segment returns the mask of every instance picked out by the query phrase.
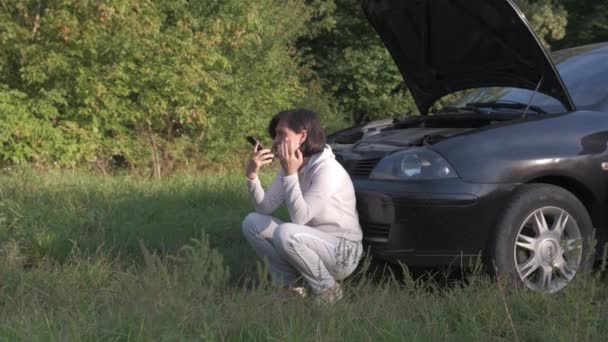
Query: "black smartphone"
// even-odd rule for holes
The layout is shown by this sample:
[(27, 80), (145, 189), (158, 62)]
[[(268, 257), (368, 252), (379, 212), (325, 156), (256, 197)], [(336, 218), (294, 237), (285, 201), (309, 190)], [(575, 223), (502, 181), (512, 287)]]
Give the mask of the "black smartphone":
[(253, 146), (255, 146), (257, 142), (258, 144), (257, 152), (263, 149), (263, 147), (259, 140), (255, 136), (251, 135), (246, 137), (247, 141)]

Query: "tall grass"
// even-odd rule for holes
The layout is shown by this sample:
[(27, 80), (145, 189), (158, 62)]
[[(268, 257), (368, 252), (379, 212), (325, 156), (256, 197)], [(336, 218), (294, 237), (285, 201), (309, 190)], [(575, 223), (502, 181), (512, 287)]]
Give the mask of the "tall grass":
[[(124, 260), (141, 261), (140, 239), (149, 250), (156, 250), (160, 253), (173, 253), (193, 238), (200, 238), (203, 232), (208, 235), (212, 245), (218, 247), (230, 247), (223, 253), (237, 275), (254, 266), (246, 244), (241, 235), (241, 221), (251, 209), (244, 187), (244, 177), (239, 174), (220, 174), (201, 177), (189, 176), (181, 177), (177, 176), (162, 182), (130, 177), (111, 178), (81, 174), (72, 175), (58, 174), (41, 175), (29, 172), (0, 179), (0, 244), (4, 244), (6, 249), (19, 250), (26, 266), (39, 264), (45, 259), (62, 262), (66, 260), (74, 248), (87, 255), (100, 251)], [(251, 261), (243, 263), (238, 260)]]
[(241, 235), (240, 222), (251, 209), (240, 174), (177, 177), (161, 182), (126, 177), (110, 178), (97, 176), (26, 173), (0, 178), (0, 336), (4, 340), (136, 340), (285, 341), (400, 340), (419, 341), (599, 341), (608, 339), (608, 288), (599, 276), (579, 277), (575, 283), (556, 295), (545, 295), (522, 291), (511, 291), (475, 272), (456, 285), (446, 285), (437, 281), (412, 279), (408, 272), (379, 280), (371, 275), (367, 263), (345, 285), (346, 297), (335, 305), (319, 307), (304, 299), (280, 304), (271, 300), (266, 273)]

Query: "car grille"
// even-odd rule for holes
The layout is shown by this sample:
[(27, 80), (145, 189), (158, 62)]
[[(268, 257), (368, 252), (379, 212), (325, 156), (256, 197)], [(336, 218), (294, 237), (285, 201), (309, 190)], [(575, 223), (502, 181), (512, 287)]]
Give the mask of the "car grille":
[(356, 177), (368, 177), (379, 162), (381, 158), (375, 158), (371, 159), (367, 159), (355, 161), (352, 165), (349, 171), (350, 175)]
[(384, 237), (388, 238), (389, 233), (390, 229), (390, 225), (388, 224), (371, 223), (365, 222), (361, 222), (362, 229), (365, 236), (366, 235), (376, 237)]

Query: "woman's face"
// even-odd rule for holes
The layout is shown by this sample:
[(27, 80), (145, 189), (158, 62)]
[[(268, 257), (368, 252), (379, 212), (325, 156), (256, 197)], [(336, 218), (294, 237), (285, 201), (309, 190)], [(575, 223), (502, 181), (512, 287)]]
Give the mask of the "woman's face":
[(273, 141), (274, 146), (277, 147), (281, 143), (287, 139), (293, 143), (297, 142), (298, 147), (305, 141), (307, 133), (306, 130), (302, 130), (301, 132), (297, 133), (288, 127), (285, 121), (281, 120), (277, 125), (275, 131), (276, 135)]

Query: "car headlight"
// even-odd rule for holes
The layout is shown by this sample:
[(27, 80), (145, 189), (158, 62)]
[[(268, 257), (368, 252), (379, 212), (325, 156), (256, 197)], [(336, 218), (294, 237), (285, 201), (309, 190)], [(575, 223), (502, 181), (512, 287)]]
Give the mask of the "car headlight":
[(424, 180), (437, 179), (458, 178), (457, 174), (444, 158), (434, 151), (424, 148), (413, 148), (392, 154), (382, 159), (372, 172), (370, 176), (371, 179), (396, 180)]

